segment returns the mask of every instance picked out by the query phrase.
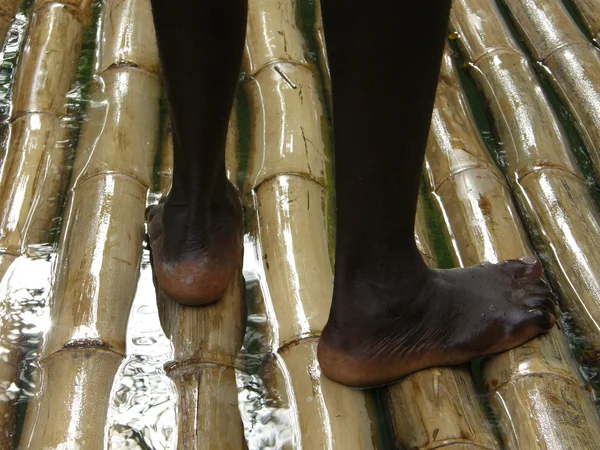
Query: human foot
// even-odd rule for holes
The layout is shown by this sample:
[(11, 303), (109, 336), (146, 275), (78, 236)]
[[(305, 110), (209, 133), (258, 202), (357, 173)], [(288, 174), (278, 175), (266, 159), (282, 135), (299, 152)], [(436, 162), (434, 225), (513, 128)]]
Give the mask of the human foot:
[(237, 192), (231, 183), (227, 182), (226, 193), (219, 201), (213, 203), (204, 211), (197, 205), (185, 203), (178, 203), (169, 198), (166, 202), (148, 207), (146, 212), (149, 240), (152, 252), (153, 267), (160, 289), (172, 299), (180, 303), (193, 306), (206, 304), (217, 300), (223, 296), (241, 261), (242, 247), (242, 209)]
[(428, 367), (456, 365), (481, 357), (505, 351), (519, 345), (552, 327), (557, 319), (553, 294), (541, 279), (541, 264), (537, 261), (531, 264), (515, 260), (495, 264), (487, 263), (465, 269), (439, 270), (425, 270), (422, 277), (394, 282), (391, 286), (376, 285), (362, 279), (356, 283), (345, 297), (336, 291), (331, 315), (319, 341), (318, 355), (322, 371), (332, 380), (354, 387), (371, 387), (393, 382), (411, 373)]

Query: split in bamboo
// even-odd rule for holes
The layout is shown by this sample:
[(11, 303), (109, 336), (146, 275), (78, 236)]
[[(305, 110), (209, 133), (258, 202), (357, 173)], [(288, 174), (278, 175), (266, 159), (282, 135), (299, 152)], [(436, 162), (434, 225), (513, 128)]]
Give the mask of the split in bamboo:
[[(452, 57), (447, 53), (444, 57), (426, 160), (426, 166), (432, 194), (444, 220), (445, 232), (452, 245), (451, 250), (455, 263), (461, 266), (470, 266), (487, 260), (493, 262), (525, 256), (533, 253), (512, 200), (508, 186), (488, 153), (479, 135), (453, 65)], [(594, 408), (594, 395), (584, 384), (565, 337), (559, 327), (554, 327), (551, 331), (512, 350), (485, 360), (483, 366), (484, 389), (489, 393), (489, 403), (498, 419), (501, 438), (507, 448), (536, 448), (557, 449), (572, 445), (577, 448), (588, 449), (597, 448), (600, 442), (600, 424)], [(464, 3), (458, 0), (454, 6), (454, 21)], [(555, 399), (573, 398), (566, 404)], [(466, 40), (465, 31), (461, 29), (461, 36)]]
[(558, 1), (533, 2), (528, 0), (503, 0), (509, 11), (518, 30), (534, 59), (541, 64), (550, 83), (574, 118), (575, 124), (592, 160), (596, 180), (600, 183), (600, 54), (579, 29), (562, 3)]
[[(159, 64), (145, 65), (147, 61), (158, 61), (156, 43), (150, 39), (140, 39), (136, 33), (145, 33), (152, 24), (139, 19), (151, 17), (142, 10), (150, 6), (147, 0), (123, 2), (110, 0), (104, 3), (102, 34), (125, 33), (131, 41), (130, 52), (122, 52), (105, 37), (95, 67), (107, 69), (96, 73), (90, 95), (92, 99), (80, 137), (59, 245), (56, 280), (50, 306), (52, 329), (48, 332), (42, 347), (39, 377), (42, 389), (30, 404), (26, 416), (21, 442), (22, 448), (56, 448), (64, 446), (82, 446), (88, 449), (104, 449), (107, 412), (112, 381), (124, 354), (126, 324), (139, 270), (147, 191), (150, 185), (158, 135), (159, 102), (161, 94), (160, 80), (154, 70)], [(82, 5), (88, 3), (72, 0), (64, 8), (82, 17)], [(42, 90), (46, 94), (36, 104), (55, 106), (51, 90)], [(124, 2), (127, 15), (117, 13)], [(23, 95), (22, 100), (31, 103), (31, 99)], [(58, 8), (50, 5), (41, 11)]]

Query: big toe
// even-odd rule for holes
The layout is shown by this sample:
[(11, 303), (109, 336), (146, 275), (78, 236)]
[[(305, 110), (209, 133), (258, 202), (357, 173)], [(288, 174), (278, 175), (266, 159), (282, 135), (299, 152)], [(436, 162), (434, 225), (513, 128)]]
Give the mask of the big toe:
[(514, 279), (523, 278), (543, 278), (543, 272), (540, 260), (536, 257), (532, 255), (518, 260), (508, 260), (501, 263), (502, 268), (510, 274)]

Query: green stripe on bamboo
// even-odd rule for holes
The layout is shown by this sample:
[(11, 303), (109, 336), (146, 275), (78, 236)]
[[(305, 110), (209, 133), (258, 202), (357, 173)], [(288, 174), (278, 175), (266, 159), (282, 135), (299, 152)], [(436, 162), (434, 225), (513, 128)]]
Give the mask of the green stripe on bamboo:
[(534, 2), (527, 0), (503, 0), (509, 11), (518, 30), (534, 59), (543, 65), (548, 80), (574, 118), (574, 122), (585, 144), (593, 164), (596, 181), (600, 181), (600, 54), (579, 29), (561, 2), (555, 1)]
[(419, 196), (417, 203), (417, 209), (415, 219), (415, 241), (418, 249), (427, 265), (433, 268), (438, 267), (438, 264), (435, 251), (430, 241), (428, 231), (424, 202), (421, 193)]
[(332, 97), (331, 81), (329, 65), (327, 53), (321, 8), (321, 0), (314, 0), (314, 36), (317, 48), (318, 56), (318, 62), (323, 82), (324, 89), (324, 93), (328, 103), (330, 116), (333, 110)]
[[(57, 448), (63, 446), (82, 445), (87, 449), (104, 449), (107, 412), (113, 380), (125, 352), (126, 325), (139, 271), (143, 237), (146, 196), (151, 180), (158, 135), (159, 103), (162, 90), (158, 76), (141, 67), (135, 57), (125, 65), (120, 65), (120, 55), (100, 49), (97, 67), (109, 67), (94, 78), (87, 115), (88, 119), (81, 132), (59, 246), (55, 286), (50, 302), (52, 329), (48, 332), (41, 351), (40, 373), (42, 390), (32, 400), (27, 411), (21, 445), (25, 448)], [(138, 19), (150, 15), (137, 14), (134, 27), (130, 21), (134, 15), (109, 15), (103, 19), (104, 30), (121, 30), (126, 26), (132, 35), (153, 25)], [(105, 2), (104, 14), (112, 10), (118, 0)], [(159, 59), (155, 48), (154, 59)], [(147, 2), (139, 8), (150, 6)]]
[[(451, 251), (455, 262), (462, 266), (468, 266), (487, 260), (492, 262), (526, 256), (533, 252), (514, 205), (505, 179), (493, 163), (478, 133), (454, 68), (451, 55), (445, 53), (426, 160), (429, 181), (436, 204), (444, 218), (445, 232), (452, 245)], [(576, 448), (591, 449), (600, 446), (600, 423), (595, 411), (593, 394), (583, 381), (564, 335), (557, 325), (549, 332), (515, 349), (485, 360), (482, 367), (484, 388), (489, 395), (488, 401), (496, 416), (502, 440), (507, 448), (536, 448), (557, 449), (572, 445)], [(456, 14), (462, 2), (458, 1), (454, 4)]]
[[(569, 150), (564, 132), (543, 92), (532, 67), (513, 39), (497, 8), (493, 4), (479, 0), (456, 0), (450, 21), (462, 38), (457, 41), (466, 60), (472, 61), (470, 73), (488, 103), (495, 127), (503, 144), (506, 172), (538, 249), (553, 284), (559, 291), (564, 308), (569, 311), (582, 335), (586, 346), (592, 349), (590, 357), (595, 358), (600, 350), (600, 281), (597, 276), (600, 269), (600, 255), (592, 249), (600, 247), (600, 220), (584, 179)], [(471, 18), (475, 13), (481, 18), (475, 21)]]
[(377, 428), (365, 394), (334, 383), (321, 375), (316, 357), (317, 338), (328, 317), (333, 284), (333, 274), (328, 236), (331, 171), (329, 151), (329, 129), (323, 106), (321, 81), (306, 57), (307, 45), (296, 22), (296, 3), (271, 0), (250, 0), (248, 34), (243, 70), (252, 77), (243, 82), (251, 110), (249, 172), (245, 190), (255, 209), (249, 220), (253, 235), (257, 236), (256, 253), (262, 276), (261, 283), (269, 327), (271, 361), (264, 363), (262, 369), (267, 390), (280, 393), (280, 401), (292, 411), (294, 445), (309, 448), (375, 449)]
[(572, 4), (576, 7), (592, 39), (598, 44), (600, 44), (600, 3), (596, 0), (571, 0)]

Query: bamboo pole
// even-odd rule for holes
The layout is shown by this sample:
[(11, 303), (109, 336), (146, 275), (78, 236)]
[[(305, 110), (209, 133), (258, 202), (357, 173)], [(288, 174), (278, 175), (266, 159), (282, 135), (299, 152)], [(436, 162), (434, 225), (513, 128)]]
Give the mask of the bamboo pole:
[(572, 0), (573, 5), (577, 8), (583, 21), (589, 32), (592, 39), (596, 44), (600, 44), (600, 3), (596, 0)]
[(306, 44), (296, 23), (296, 1), (278, 2), (274, 0), (251, 0), (249, 6), (249, 20), (246, 49), (243, 67), (247, 77), (244, 88), (248, 98), (251, 116), (249, 172), (245, 190), (252, 202), (255, 210), (249, 221), (257, 240), (255, 251), (262, 274), (261, 282), (269, 326), (271, 360), (263, 368), (267, 390), (280, 394), (282, 404), (287, 405), (292, 413), (293, 445), (304, 448), (372, 449), (377, 447), (377, 428), (373, 420), (368, 396), (334, 383), (321, 374), (316, 357), (317, 338), (327, 320), (332, 292), (333, 276), (329, 237), (330, 176), (329, 131), (323, 105), (321, 84), (314, 68), (306, 57)]
[[(512, 38), (496, 6), (480, 0), (457, 0), (451, 18), (454, 27), (462, 37), (458, 42), (466, 60), (472, 61), (470, 73), (488, 102), (499, 137), (504, 143), (506, 172), (552, 282), (561, 295), (563, 307), (569, 312), (582, 335), (585, 345), (591, 349), (588, 358), (597, 359), (600, 348), (600, 280), (597, 276), (600, 270), (600, 255), (592, 249), (600, 247), (600, 220), (582, 175), (569, 151), (565, 135), (537, 80), (533, 69)], [(481, 18), (476, 22), (471, 19), (475, 13)]]
[[(479, 136), (454, 68), (451, 55), (447, 52), (444, 57), (426, 160), (428, 179), (436, 204), (444, 218), (445, 231), (452, 245), (451, 251), (456, 264), (463, 266), (470, 266), (486, 260), (494, 262), (522, 257), (533, 253), (513, 202), (506, 181), (494, 164)], [(489, 396), (489, 404), (497, 417), (501, 437), (506, 448), (524, 448), (557, 449), (568, 447), (587, 449), (597, 448), (600, 443), (600, 423), (595, 411), (593, 394), (583, 381), (564, 335), (558, 326), (551, 331), (512, 350), (485, 360), (482, 367), (484, 387)], [(459, 12), (466, 1), (459, 0), (454, 5), (453, 20), (463, 15)], [(478, 10), (481, 17), (491, 17)], [(461, 29), (461, 37), (466, 38), (466, 32)], [(491, 53), (496, 59), (499, 53)]]
[[(21, 442), (22, 448), (57, 448), (79, 446), (92, 450), (104, 448), (107, 438), (105, 434), (108, 400), (114, 376), (125, 353), (126, 324), (135, 289), (141, 255), (146, 197), (151, 181), (159, 118), (160, 80), (150, 67), (145, 67), (136, 59), (143, 51), (132, 52), (128, 61), (101, 46), (96, 63), (96, 68), (109, 67), (95, 76), (87, 118), (81, 133), (65, 215), (65, 221), (60, 240), (56, 279), (50, 307), (53, 327), (48, 333), (42, 347), (40, 365), (40, 389), (28, 407)], [(109, 0), (104, 5), (101, 35), (106, 35), (129, 26), (131, 36), (153, 25), (138, 20), (149, 15), (140, 13), (132, 24), (133, 14), (110, 14), (122, 2)], [(158, 58), (155, 41), (145, 40), (142, 47)], [(136, 12), (150, 7), (146, 0), (135, 2)], [(70, 7), (76, 8), (78, 2), (72, 1)]]
[[(12, 107), (2, 169), (0, 175), (0, 249), (2, 261), (0, 269), (0, 280), (4, 279), (10, 264), (16, 257), (28, 254), (29, 246), (48, 242), (62, 193), (63, 163), (67, 154), (69, 125), (66, 115), (67, 93), (75, 78), (78, 58), (83, 40), (84, 24), (82, 20), (91, 15), (91, 8), (74, 12), (60, 3), (47, 5), (36, 2), (33, 6), (25, 45), (17, 66), (15, 80), (12, 90)], [(14, 327), (18, 322), (15, 316), (19, 308), (7, 298), (2, 299), (6, 322), (1, 324), (0, 344), (6, 352), (5, 361), (1, 362), (0, 385), (8, 387), (16, 380), (18, 363), (21, 356), (19, 341), (14, 335)], [(14, 405), (10, 402), (2, 402), (2, 415), (5, 419), (0, 427), (4, 435), (14, 435)], [(7, 12), (12, 20), (18, 2), (0, 2), (0, 12)], [(8, 15), (0, 15), (0, 28), (4, 26), (4, 20)], [(0, 446), (12, 445), (11, 440), (3, 440)], [(6, 33), (0, 29), (2, 40)]]
[(238, 450), (245, 447), (242, 423), (237, 404), (237, 390), (234, 364), (237, 354), (242, 345), (243, 331), (243, 285), (239, 271), (225, 295), (219, 302), (199, 308), (180, 305), (171, 300), (161, 292), (158, 300), (161, 322), (166, 334), (172, 341), (174, 350), (174, 362), (166, 366), (167, 375), (174, 380), (179, 395), (178, 410), (178, 448)]
[(600, 183), (600, 54), (579, 29), (562, 3), (557, 1), (535, 2), (528, 0), (503, 0), (509, 11), (518, 30), (534, 59), (544, 67), (548, 80), (574, 118), (574, 122), (586, 146), (594, 167), (595, 178)]
[[(173, 361), (166, 366), (167, 373), (174, 382), (178, 392), (178, 448), (238, 450), (245, 447), (242, 421), (238, 409), (235, 361), (242, 344), (244, 329), (243, 279), (238, 271), (223, 298), (215, 303), (200, 307), (191, 307), (178, 304), (167, 297), (161, 290), (158, 294), (159, 314), (163, 329), (172, 342), (174, 352)], [(226, 148), (226, 164), (228, 177), (232, 183), (237, 184), (238, 155), (237, 107), (234, 104), (229, 125)], [(172, 172), (173, 144), (169, 124), (164, 135), (160, 171), (163, 175), (159, 180), (159, 190), (165, 195), (170, 188)]]
[(22, 0), (0, 0), (0, 47), (2, 47), (10, 26), (16, 14), (18, 8)]

